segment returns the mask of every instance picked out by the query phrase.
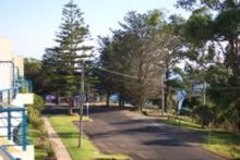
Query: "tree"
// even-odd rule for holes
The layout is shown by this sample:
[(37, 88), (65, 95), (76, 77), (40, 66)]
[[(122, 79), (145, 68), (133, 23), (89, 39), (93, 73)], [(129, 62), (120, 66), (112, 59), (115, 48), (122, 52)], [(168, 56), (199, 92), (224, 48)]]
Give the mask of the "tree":
[[(160, 60), (158, 64), (161, 70), (161, 74), (165, 77), (165, 82), (163, 87), (164, 95), (161, 100), (165, 102), (163, 108), (166, 113), (169, 107), (168, 104), (170, 91), (171, 87), (176, 89), (176, 85), (173, 85), (172, 81), (169, 80), (169, 73), (172, 71), (176, 70), (176, 65), (181, 61), (183, 56), (182, 49), (185, 44), (182, 36), (183, 28), (185, 21), (182, 17), (175, 15), (171, 15), (169, 18), (170, 21), (164, 26), (163, 30), (160, 31), (160, 33), (155, 33), (160, 36), (159, 37), (160, 40), (158, 44), (159, 48), (158, 51), (159, 49), (158, 55), (159, 53)], [(178, 73), (180, 72), (175, 72)]]
[[(181, 46), (181, 39), (173, 32), (177, 31), (173, 28), (180, 24), (180, 19), (172, 18), (172, 25), (168, 24), (165, 20), (162, 12), (158, 10), (153, 10), (143, 14), (141, 14), (134, 12), (130, 12), (124, 17), (124, 22), (120, 23), (121, 29), (113, 31), (113, 37), (109, 38), (101, 38), (100, 62), (100, 66), (114, 72), (108, 77), (115, 88), (111, 88), (111, 90), (117, 90), (120, 94), (130, 98), (132, 102), (142, 109), (146, 100), (159, 97), (160, 89), (162, 87), (161, 80), (167, 70), (174, 66), (176, 64), (177, 60), (175, 55), (178, 54)], [(105, 73), (105, 75), (110, 73)]]
[(48, 48), (43, 58), (47, 68), (49, 66), (51, 71), (54, 75), (52, 81), (52, 82), (56, 87), (58, 93), (63, 95), (68, 96), (69, 104), (69, 113), (72, 114), (73, 100), (73, 96), (78, 93), (79, 89), (79, 85), (80, 77), (81, 67), (79, 67), (79, 63), (85, 59), (88, 60), (93, 56), (89, 53), (92, 47), (85, 45), (87, 40), (90, 38), (89, 33), (88, 26), (84, 24), (83, 14), (76, 4), (71, 0), (64, 6), (62, 13), (63, 17), (62, 19), (62, 23), (60, 26), (60, 30), (57, 34), (56, 42), (58, 43), (58, 46), (52, 48)]
[(33, 86), (33, 88), (35, 93), (42, 93), (42, 82), (39, 78), (41, 77), (42, 73), (42, 62), (36, 59), (32, 58), (25, 58), (24, 61), (24, 72), (25, 78), (32, 81), (33, 83), (34, 88)]
[[(240, 12), (240, 2), (233, 0), (178, 0), (178, 5), (193, 12), (186, 24), (186, 38), (189, 43), (189, 50), (187, 57), (195, 62), (195, 69), (198, 63), (198, 71), (200, 67), (202, 75), (201, 75), (211, 86), (218, 87), (209, 92), (211, 99), (222, 116), (218, 119), (226, 119), (223, 121), (231, 121), (231, 124), (238, 126), (240, 129), (240, 110), (238, 104), (239, 95), (237, 94), (240, 80), (240, 70), (239, 66), (240, 62), (240, 54), (239, 50), (240, 44), (239, 37), (240, 33), (239, 28), (240, 24), (240, 20), (239, 16)], [(225, 92), (220, 91), (219, 88), (224, 88)], [(222, 97), (226, 97), (223, 100)]]

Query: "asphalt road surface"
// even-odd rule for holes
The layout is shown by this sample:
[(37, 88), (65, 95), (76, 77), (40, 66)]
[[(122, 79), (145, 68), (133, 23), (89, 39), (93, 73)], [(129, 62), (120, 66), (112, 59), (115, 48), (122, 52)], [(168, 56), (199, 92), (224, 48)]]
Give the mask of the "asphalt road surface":
[(206, 151), (198, 147), (198, 143), (201, 139), (203, 135), (199, 132), (192, 132), (175, 127), (160, 123), (150, 119), (144, 116), (129, 112), (130, 111), (116, 109), (98, 108), (92, 108), (90, 112), (90, 117), (94, 120), (91, 122), (86, 122), (84, 128), (85, 132), (96, 146), (104, 153), (121, 153), (125, 154), (129, 156), (135, 160), (222, 160), (223, 158)]

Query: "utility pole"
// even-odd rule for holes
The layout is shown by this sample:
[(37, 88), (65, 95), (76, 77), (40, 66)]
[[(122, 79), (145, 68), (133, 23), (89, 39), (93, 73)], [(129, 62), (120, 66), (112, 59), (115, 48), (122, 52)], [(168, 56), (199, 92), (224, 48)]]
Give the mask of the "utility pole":
[(206, 84), (204, 80), (203, 83), (203, 105), (206, 105)]
[(165, 87), (164, 80), (164, 76), (162, 76), (161, 84), (162, 88), (161, 91), (162, 95), (161, 93), (162, 105), (162, 117), (164, 115), (165, 101), (165, 89), (164, 91)]
[(79, 140), (78, 147), (80, 148), (82, 147), (82, 143), (83, 127), (83, 115), (84, 99), (85, 99), (84, 92), (84, 68), (85, 62), (83, 59), (81, 74), (81, 83), (80, 98), (80, 103), (79, 118)]
[(161, 68), (161, 72), (160, 70), (161, 76), (162, 74), (160, 85), (161, 83), (161, 109), (162, 111), (161, 110), (162, 116), (164, 116), (165, 106), (165, 82), (164, 84), (165, 80), (166, 70), (167, 70), (165, 66), (164, 61), (161, 61), (159, 65)]
[(161, 95), (161, 99), (162, 105), (161, 103), (162, 107), (162, 117), (164, 115), (165, 101), (165, 89), (164, 91), (165, 87), (164, 80), (164, 74), (162, 77), (162, 82), (161, 80), (162, 85), (161, 83), (162, 87)]

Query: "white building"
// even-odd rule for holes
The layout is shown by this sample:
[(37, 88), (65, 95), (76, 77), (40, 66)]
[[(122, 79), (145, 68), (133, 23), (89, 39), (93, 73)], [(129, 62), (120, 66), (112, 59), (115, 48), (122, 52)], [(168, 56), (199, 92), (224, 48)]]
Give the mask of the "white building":
[(30, 160), (34, 160), (34, 149), (33, 145), (27, 144), (27, 137), (26, 108), (23, 106), (26, 104), (33, 104), (33, 94), (27, 93), (20, 93), (21, 88), (24, 87), (25, 82), (23, 78), (24, 76), (24, 64), (23, 57), (15, 55), (12, 50), (10, 41), (4, 39), (0, 39), (0, 160), (2, 159), (13, 160), (11, 159)]

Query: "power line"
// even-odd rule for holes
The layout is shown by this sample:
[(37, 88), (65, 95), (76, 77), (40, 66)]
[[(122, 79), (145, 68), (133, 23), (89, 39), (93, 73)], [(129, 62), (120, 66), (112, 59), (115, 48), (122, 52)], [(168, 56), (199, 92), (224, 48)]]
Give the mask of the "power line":
[(117, 77), (111, 77), (108, 75), (104, 74), (100, 72), (94, 68), (94, 70), (93, 71), (99, 75), (109, 79), (114, 79), (114, 81), (123, 82), (123, 80)]
[[(113, 74), (126, 77), (129, 78), (135, 79), (139, 79), (140, 78), (132, 75), (131, 75), (118, 72), (103, 68), (104, 67), (98, 67), (97, 69)], [(230, 86), (228, 87), (207, 87), (206, 90), (240, 90), (240, 86)], [(94, 68), (95, 72), (103, 76), (108, 77), (109, 77), (109, 76), (99, 72)], [(160, 79), (152, 78), (148, 80), (158, 81), (159, 83)], [(181, 88), (179, 88), (172, 88), (170, 89), (177, 90)], [(111, 77), (117, 79), (117, 80), (119, 79), (115, 77)]]
[[(118, 72), (110, 70), (109, 70), (101, 67), (97, 68), (103, 71), (117, 75), (122, 76), (129, 78), (135, 79), (139, 80), (140, 78), (136, 76), (131, 75)], [(148, 81), (151, 81), (149, 80), (153, 81), (158, 82), (162, 80), (155, 78), (149, 78)]]
[(105, 69), (101, 67), (97, 68), (103, 71), (108, 72), (113, 74), (122, 76), (134, 79), (138, 79), (140, 78), (132, 75), (131, 75), (118, 72), (109, 70), (107, 69)]

